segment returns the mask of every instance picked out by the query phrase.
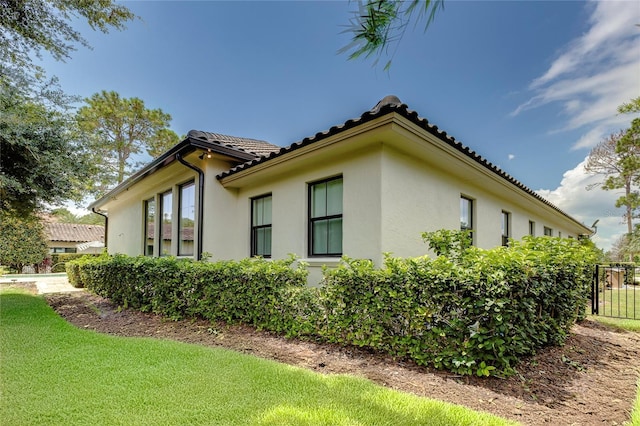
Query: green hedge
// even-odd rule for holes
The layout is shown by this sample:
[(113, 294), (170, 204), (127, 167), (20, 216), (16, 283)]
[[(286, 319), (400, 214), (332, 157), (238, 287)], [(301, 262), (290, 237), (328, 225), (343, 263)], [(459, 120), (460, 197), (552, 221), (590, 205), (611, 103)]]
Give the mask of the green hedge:
[(283, 312), (292, 312), (293, 308), (283, 306), (293, 304), (291, 294), (296, 294), (292, 289), (302, 289), (306, 284), (307, 272), (303, 265), (295, 269), (291, 267), (294, 259), (271, 261), (257, 258), (240, 261), (198, 262), (189, 259), (137, 257), (103, 255), (93, 260), (82, 259), (68, 263), (69, 279), (75, 286), (82, 286), (122, 306), (161, 314), (173, 319), (192, 317), (243, 323), (279, 331), (289, 328), (291, 324), (285, 326), (282, 322), (286, 316)]
[(384, 267), (377, 269), (370, 261), (346, 259), (342, 266), (326, 273), (326, 283), (320, 293), (324, 316), (319, 335), (332, 342), (367, 347), (401, 357), (408, 357), (423, 365), (431, 365), (458, 373), (484, 375), (509, 373), (520, 357), (532, 354), (546, 345), (562, 345), (575, 321), (583, 318), (589, 294), (593, 270), (591, 249), (574, 240), (554, 238), (527, 238), (508, 247), (486, 250), (470, 247), (454, 258), (440, 256), (435, 259), (425, 257), (406, 259), (387, 257)]
[[(364, 347), (413, 360), (420, 365), (431, 365), (461, 374), (494, 375), (509, 374), (519, 359), (545, 346), (563, 344), (574, 322), (583, 317), (589, 294), (592, 271), (593, 251), (576, 240), (542, 237), (513, 242), (510, 246), (487, 250), (459, 245), (452, 255), (446, 252), (447, 244), (438, 246), (438, 251), (449, 256), (404, 259), (387, 256), (384, 267), (376, 268), (371, 261), (344, 259), (338, 268), (326, 271), (324, 286), (319, 289), (305, 287), (306, 271), (303, 263), (292, 269), (293, 260), (273, 261), (258, 259), (209, 263), (171, 258), (129, 257), (120, 255), (76, 260), (67, 264), (70, 280), (123, 306), (161, 314), (173, 318), (194, 317), (244, 323), (292, 337), (306, 336), (334, 343)], [(443, 234), (431, 235), (432, 242)]]
[(51, 272), (56, 273), (61, 272), (65, 272), (66, 268), (66, 263), (72, 260), (80, 259), (85, 256), (92, 257), (96, 257), (100, 254), (90, 254), (68, 253), (54, 253), (50, 255), (52, 268)]

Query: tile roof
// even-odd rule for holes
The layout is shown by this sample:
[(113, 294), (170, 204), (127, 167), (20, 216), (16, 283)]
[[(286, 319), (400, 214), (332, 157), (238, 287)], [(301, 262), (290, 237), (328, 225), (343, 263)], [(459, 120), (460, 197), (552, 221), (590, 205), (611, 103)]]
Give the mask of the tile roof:
[(64, 223), (50, 222), (46, 224), (46, 231), (49, 241), (81, 242), (100, 241), (104, 241), (104, 226), (98, 225)]
[(390, 95), (382, 99), (370, 110), (363, 113), (360, 117), (348, 120), (343, 124), (334, 126), (326, 131), (317, 133), (313, 136), (305, 138), (301, 141), (294, 143), (287, 147), (283, 147), (265, 156), (245, 162), (216, 176), (220, 180), (250, 168), (327, 138), (344, 131), (358, 126), (387, 114), (396, 113), (430, 133), (444, 143), (454, 148), (479, 164), (543, 203), (587, 229), (585, 225), (579, 222), (501, 169), (434, 125), (429, 123), (427, 119), (420, 117), (417, 112), (409, 109), (407, 105), (402, 103), (398, 97)]
[(188, 134), (188, 137), (205, 141), (210, 143), (214, 143), (234, 148), (254, 154), (259, 157), (262, 156), (267, 155), (273, 152), (279, 151), (281, 147), (272, 144), (266, 141), (232, 136), (195, 130), (191, 130)]

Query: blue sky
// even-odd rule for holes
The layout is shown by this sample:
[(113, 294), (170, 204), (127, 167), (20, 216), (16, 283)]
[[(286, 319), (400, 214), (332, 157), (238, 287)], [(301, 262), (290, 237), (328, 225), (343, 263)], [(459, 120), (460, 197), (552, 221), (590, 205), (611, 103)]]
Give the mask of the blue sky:
[(350, 35), (342, 33), (358, 3), (331, 1), (234, 1), (148, 1), (122, 2), (140, 17), (124, 31), (106, 34), (92, 32), (80, 23), (76, 24), (94, 49), (79, 48), (65, 64), (44, 60), (48, 73), (58, 76), (64, 91), (86, 97), (102, 90), (115, 90), (124, 97), (141, 97), (149, 108), (160, 108), (173, 116), (171, 128), (181, 135), (193, 129), (261, 139), (284, 146), (355, 117), (374, 106), (384, 95), (395, 94), (412, 109), (587, 225), (600, 219), (596, 243), (606, 249), (626, 230), (614, 201), (620, 195), (599, 190), (585, 191), (587, 185), (595, 181), (581, 170), (589, 150), (605, 136), (628, 125), (633, 117), (616, 115), (618, 105), (640, 95), (640, 26), (640, 2), (449, 1), (425, 33), (422, 24), (409, 28), (399, 45), (392, 45), (392, 65), (389, 73), (369, 60), (349, 60), (337, 51), (350, 42)]

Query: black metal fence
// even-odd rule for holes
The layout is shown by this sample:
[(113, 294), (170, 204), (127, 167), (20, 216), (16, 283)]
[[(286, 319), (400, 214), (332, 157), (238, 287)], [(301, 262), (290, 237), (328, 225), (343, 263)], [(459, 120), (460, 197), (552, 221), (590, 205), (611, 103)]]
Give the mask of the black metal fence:
[(618, 263), (620, 264), (600, 265), (596, 265), (592, 290), (592, 314), (616, 318), (633, 319), (640, 320), (640, 268), (633, 264), (627, 263)]

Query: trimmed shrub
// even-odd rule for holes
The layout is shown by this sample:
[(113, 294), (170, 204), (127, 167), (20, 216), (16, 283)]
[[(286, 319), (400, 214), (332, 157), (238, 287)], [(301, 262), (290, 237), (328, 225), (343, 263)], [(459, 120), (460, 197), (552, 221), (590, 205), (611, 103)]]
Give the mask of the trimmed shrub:
[(95, 257), (99, 256), (99, 254), (90, 254), (68, 253), (54, 253), (49, 255), (51, 259), (51, 266), (52, 264), (51, 272), (55, 273), (62, 272), (66, 272), (66, 262), (84, 257), (84, 256)]
[(282, 321), (293, 321), (293, 316), (280, 315), (283, 311), (293, 312), (289, 307), (298, 297), (293, 288), (305, 287), (307, 272), (303, 264), (295, 269), (291, 267), (295, 259), (273, 261), (257, 258), (240, 261), (204, 262), (169, 257), (157, 258), (117, 255), (111, 256), (105, 255), (89, 261), (82, 259), (68, 263), (69, 275), (91, 291), (127, 308), (133, 308), (164, 315), (172, 319), (192, 317), (243, 323), (262, 328), (283, 330), (290, 326)]
[(539, 238), (528, 237), (507, 247), (484, 250), (473, 247), (465, 249), (453, 260), (443, 256), (433, 259), (426, 257), (407, 259), (387, 257), (384, 267), (378, 269), (369, 261), (345, 259), (341, 266), (327, 273), (325, 286), (319, 291), (324, 317), (318, 333), (326, 340), (337, 343), (367, 347), (401, 357), (408, 357), (420, 364), (444, 368), (460, 374), (508, 374), (522, 356), (530, 355), (543, 346), (563, 344), (573, 323), (583, 317), (592, 278), (593, 253), (575, 240), (543, 237)]
[(371, 261), (345, 258), (338, 268), (325, 271), (324, 286), (319, 289), (306, 287), (306, 264), (291, 268), (295, 259), (268, 261), (260, 258), (213, 263), (171, 258), (130, 257), (121, 255), (77, 259), (66, 264), (70, 280), (122, 306), (161, 314), (173, 319), (193, 317), (247, 324), (291, 337), (309, 337), (339, 344), (360, 346), (462, 374), (475, 374), (481, 376), (510, 374), (520, 358), (548, 345), (562, 345), (575, 321), (583, 318), (589, 294), (594, 256), (593, 251), (576, 240), (544, 237), (527, 237), (506, 247), (485, 250), (466, 246), (464, 235), (449, 230), (424, 235), (442, 256), (404, 259), (387, 256), (383, 267), (377, 269)]
[[(81, 275), (82, 267), (83, 266), (92, 262), (93, 261), (98, 259), (101, 255), (89, 254), (84, 255), (72, 254), (65, 254), (65, 255), (74, 257), (66, 258), (64, 261), (65, 272), (67, 273), (68, 280), (71, 285), (77, 288), (84, 288), (84, 282)], [(57, 256), (63, 256), (61, 254)]]

